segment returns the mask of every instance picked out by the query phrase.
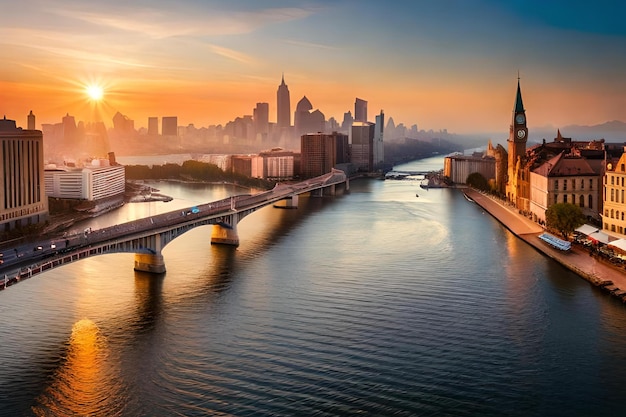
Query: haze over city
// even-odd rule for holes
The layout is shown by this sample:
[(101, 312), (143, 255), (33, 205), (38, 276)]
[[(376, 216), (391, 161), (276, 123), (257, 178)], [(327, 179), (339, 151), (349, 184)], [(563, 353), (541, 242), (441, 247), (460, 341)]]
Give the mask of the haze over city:
[[(352, 109), (356, 96), (368, 101), (371, 115), (382, 109), (398, 123), (417, 124), (420, 129), (444, 129), (459, 133), (507, 131), (518, 72), (521, 78), (530, 129), (541, 126), (590, 125), (625, 118), (626, 84), (623, 75), (626, 68), (626, 26), (620, 21), (625, 6), (613, 1), (506, 2), (490, 0), (384, 3), (369, 1), (159, 1), (90, 3), (69, 0), (51, 3), (39, 0), (4, 4), (0, 19), (0, 46), (4, 64), (0, 68), (0, 114), (21, 121), (31, 109), (37, 116), (37, 124), (57, 122), (66, 112), (83, 121), (104, 121), (108, 126), (117, 110), (136, 120), (136, 127), (146, 126), (148, 117), (178, 116), (179, 125), (223, 124), (238, 116), (251, 113), (257, 101), (270, 103), (270, 121), (276, 121), (276, 89), (283, 74), (291, 92), (292, 106), (304, 95), (327, 116), (341, 120), (343, 113)], [(104, 96), (97, 101), (87, 95), (88, 87), (101, 87)]]

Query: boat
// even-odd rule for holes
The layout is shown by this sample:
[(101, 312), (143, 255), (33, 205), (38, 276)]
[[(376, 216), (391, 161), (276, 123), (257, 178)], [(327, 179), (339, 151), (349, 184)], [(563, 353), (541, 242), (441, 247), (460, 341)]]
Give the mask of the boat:
[(416, 197), (420, 197), (419, 196), (416, 192)]
[(466, 200), (472, 203), (476, 202), (464, 192), (463, 193), (463, 194)]

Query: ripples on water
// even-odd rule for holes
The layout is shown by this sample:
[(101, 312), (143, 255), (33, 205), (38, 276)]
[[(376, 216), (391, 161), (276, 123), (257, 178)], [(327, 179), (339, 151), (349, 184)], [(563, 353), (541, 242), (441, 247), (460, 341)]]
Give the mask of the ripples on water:
[(197, 228), (171, 243), (163, 250), (168, 272), (160, 278), (132, 271), (133, 255), (107, 255), (68, 265), (0, 292), (0, 312), (6, 319), (0, 330), (4, 356), (0, 363), (1, 415), (111, 415), (115, 416), (194, 415), (306, 415), (329, 416), (360, 414), (386, 416), (613, 415), (621, 404), (626, 371), (625, 308), (530, 248), (454, 190), (422, 190), (412, 181), (353, 181), (350, 194), (333, 198), (301, 198), (299, 210), (262, 209), (239, 223), (241, 244), (238, 249), (209, 245), (209, 229)]

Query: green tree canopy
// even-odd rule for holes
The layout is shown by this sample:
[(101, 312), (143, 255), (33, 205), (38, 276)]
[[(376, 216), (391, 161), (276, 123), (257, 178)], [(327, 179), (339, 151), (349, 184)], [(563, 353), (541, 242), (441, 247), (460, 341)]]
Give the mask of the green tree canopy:
[(468, 175), (466, 182), (467, 185), (475, 188), (482, 191), (489, 191), (490, 189), (489, 183), (485, 177), (479, 172), (475, 172)]
[(555, 203), (546, 210), (546, 223), (549, 228), (559, 231), (564, 238), (566, 238), (578, 227), (585, 223), (586, 219), (581, 210), (580, 207), (570, 203)]

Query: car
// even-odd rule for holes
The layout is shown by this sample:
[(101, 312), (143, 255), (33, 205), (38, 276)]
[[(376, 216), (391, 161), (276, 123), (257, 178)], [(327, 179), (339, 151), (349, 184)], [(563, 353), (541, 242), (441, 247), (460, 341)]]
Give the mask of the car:
[(51, 244), (50, 247), (52, 249), (56, 249), (56, 245), (55, 244)]
[(41, 246), (36, 246), (34, 249), (34, 251), (39, 251), (43, 250), (43, 247)]

